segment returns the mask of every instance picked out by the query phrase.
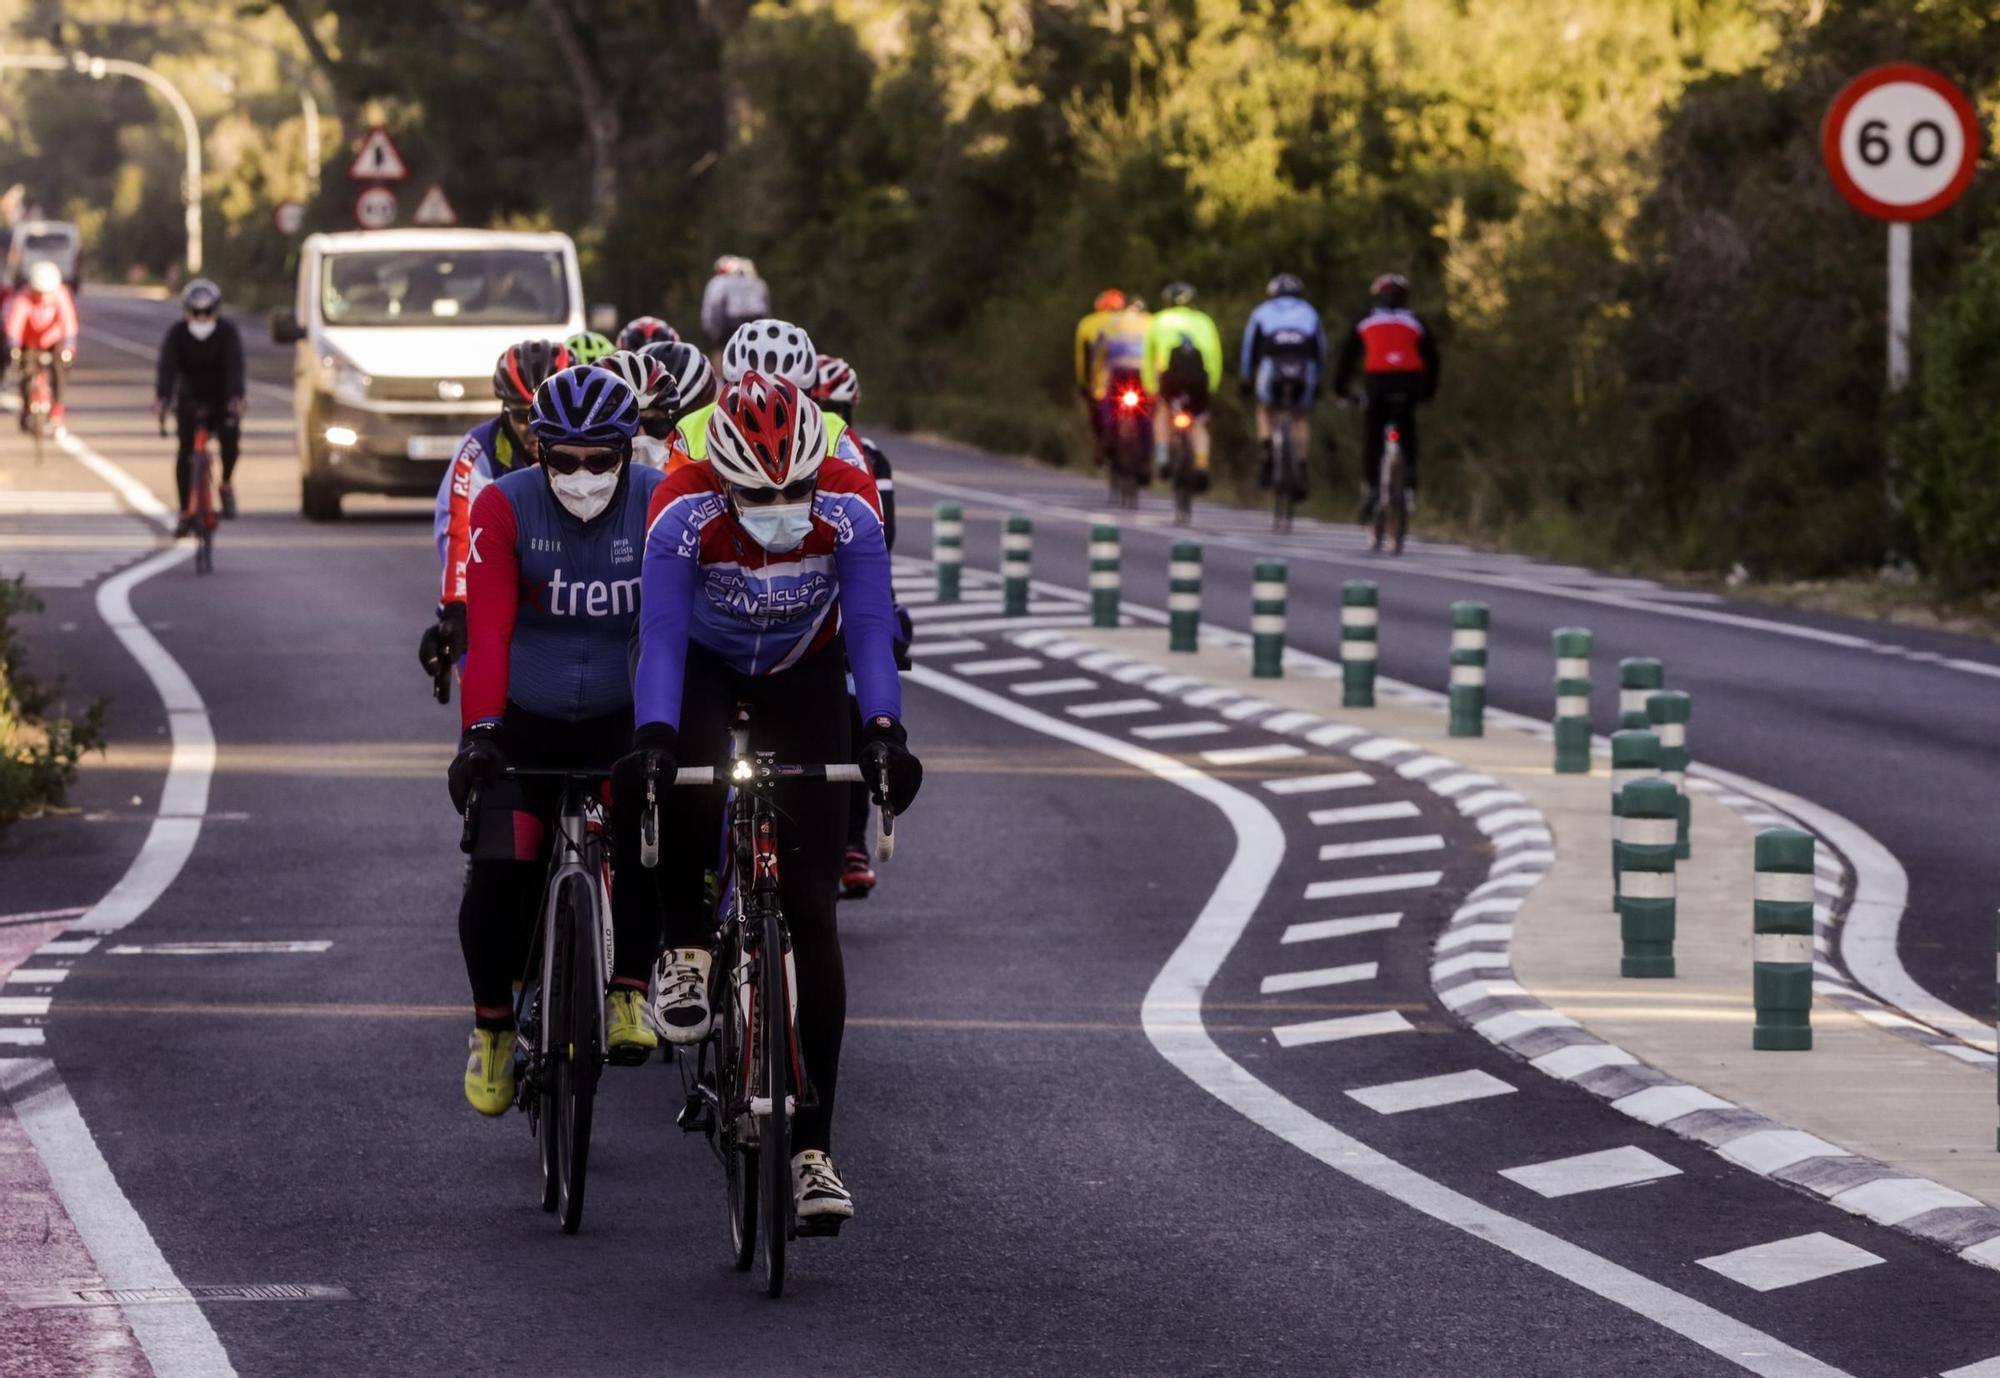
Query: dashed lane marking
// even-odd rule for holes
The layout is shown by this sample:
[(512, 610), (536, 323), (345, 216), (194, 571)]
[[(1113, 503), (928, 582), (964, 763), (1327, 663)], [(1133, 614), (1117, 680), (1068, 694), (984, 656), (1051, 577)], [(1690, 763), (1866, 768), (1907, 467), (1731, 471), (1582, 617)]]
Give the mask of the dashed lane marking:
[(985, 643), (970, 639), (953, 639), (927, 643), (919, 640), (911, 645), (908, 653), (914, 657), (925, 657), (973, 653), (985, 650)]
[(122, 956), (141, 955), (189, 956), (269, 954), (309, 954), (327, 952), (333, 944), (330, 940), (258, 941), (178, 942), (148, 944), (119, 944), (106, 949), (109, 954)]
[(1259, 994), (1276, 994), (1370, 980), (1374, 979), (1379, 971), (1378, 962), (1366, 962), (1304, 971), (1274, 974), (1262, 979)]
[(68, 968), (48, 968), (18, 967), (7, 974), (6, 980), (7, 984), (38, 985), (50, 985), (59, 983), (64, 980), (69, 973)]
[(1442, 871), (1427, 871), (1308, 883), (1303, 896), (1309, 900), (1345, 898), (1360, 895), (1389, 893), (1434, 888), (1442, 879)]
[(1352, 936), (1364, 933), (1395, 929), (1404, 915), (1397, 912), (1289, 924), (1285, 929), (1281, 938), (1281, 945)]
[(1345, 1094), (1370, 1109), (1382, 1114), (1396, 1114), (1514, 1093), (1518, 1089), (1506, 1081), (1480, 1070), (1468, 1070), (1348, 1090)]
[(1753, 1290), (1767, 1292), (1882, 1263), (1886, 1260), (1861, 1248), (1819, 1231), (1696, 1260), (1698, 1264)]
[(1500, 1175), (1546, 1198), (1559, 1198), (1588, 1192), (1635, 1185), (1681, 1174), (1681, 1170), (1637, 1146), (1632, 1145), (1500, 1170)]
[(1155, 699), (1125, 699), (1067, 706), (1065, 711), (1074, 717), (1085, 719), (1135, 715), (1160, 711), (1162, 705)]
[(1400, 1012), (1391, 1010), (1374, 1012), (1278, 1026), (1271, 1031), (1281, 1047), (1290, 1048), (1399, 1032), (1411, 1032), (1415, 1029)]
[(1323, 844), (1318, 850), (1318, 861), (1329, 862), (1402, 855), (1444, 850), (1445, 843), (1442, 836), (1433, 834), (1371, 840), (1352, 843)]
[(1422, 811), (1414, 801), (1402, 800), (1382, 803), (1313, 810), (1308, 815), (1309, 822), (1317, 826), (1332, 826), (1420, 817)]
[(968, 676), (983, 676), (996, 674), (1031, 671), (1041, 668), (1043, 662), (1035, 657), (1010, 657), (1006, 658), (959, 662), (950, 667), (953, 673)]
[(1306, 754), (1305, 749), (1289, 743), (1270, 743), (1236, 748), (1221, 748), (1204, 751), (1200, 754), (1207, 763), (1218, 766), (1234, 766), (1267, 763), (1280, 760), (1295, 759)]
[(1175, 739), (1224, 733), (1230, 730), (1226, 724), (1212, 721), (1202, 720), (1177, 723), (1149, 724), (1134, 727), (1131, 734), (1137, 738), (1151, 741)]
[(1080, 677), (1068, 677), (1047, 680), (1019, 682), (1008, 686), (1009, 692), (1026, 697), (1033, 697), (1084, 692), (1097, 688), (1098, 680)]
[(1374, 777), (1359, 771), (1346, 771), (1336, 773), (1280, 778), (1262, 782), (1262, 787), (1269, 792), (1281, 795), (1291, 795), (1366, 787), (1375, 784)]

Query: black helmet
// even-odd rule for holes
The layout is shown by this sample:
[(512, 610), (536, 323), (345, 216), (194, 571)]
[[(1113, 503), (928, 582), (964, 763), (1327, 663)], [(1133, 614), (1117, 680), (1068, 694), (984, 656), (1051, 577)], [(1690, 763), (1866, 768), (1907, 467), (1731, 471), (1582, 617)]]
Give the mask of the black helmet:
[(1385, 273), (1377, 277), (1371, 285), (1371, 294), (1378, 303), (1386, 307), (1399, 308), (1407, 303), (1409, 292), (1409, 280), (1399, 273)]
[(1195, 288), (1184, 282), (1177, 281), (1167, 285), (1162, 292), (1162, 301), (1169, 307), (1178, 307), (1190, 305), (1195, 299)]
[(1273, 299), (1285, 296), (1304, 296), (1304, 287), (1302, 281), (1295, 275), (1288, 273), (1282, 273), (1272, 277), (1267, 286), (1267, 297)]
[(553, 373), (569, 367), (575, 362), (565, 346), (555, 341), (537, 338), (524, 340), (503, 351), (496, 364), (492, 382), (495, 397), (508, 409), (525, 409), (531, 405), (541, 384)]

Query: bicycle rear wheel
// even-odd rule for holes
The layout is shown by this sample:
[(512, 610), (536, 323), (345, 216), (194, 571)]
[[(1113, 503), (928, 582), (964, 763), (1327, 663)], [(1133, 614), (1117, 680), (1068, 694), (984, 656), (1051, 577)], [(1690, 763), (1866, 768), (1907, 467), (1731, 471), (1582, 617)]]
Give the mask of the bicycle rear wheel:
[(715, 1078), (717, 1099), (717, 1142), (724, 1169), (732, 1240), (732, 1263), (737, 1271), (748, 1271), (755, 1260), (759, 1211), (757, 1148), (743, 1142), (739, 1132), (750, 1093), (743, 1075), (745, 1064), (742, 1036), (751, 993), (740, 984), (736, 972), (740, 954), (736, 942), (726, 942), (716, 966), (723, 995), (717, 1025)]
[(576, 1233), (582, 1218), (596, 1087), (602, 1059), (599, 1030), (602, 1015), (596, 974), (598, 969), (596, 895), (583, 877), (574, 877), (566, 883), (558, 903), (557, 932), (563, 957), (559, 996), (549, 1003), (555, 1038), (553, 1078), (556, 1084), (557, 1113), (553, 1128), (559, 1143), (559, 1220), (564, 1233)]
[(1292, 454), (1289, 416), (1281, 416), (1274, 421), (1273, 440), (1273, 531), (1285, 531), (1291, 528), (1296, 485), (1293, 473), (1294, 458)]
[(1407, 532), (1409, 512), (1409, 493), (1407, 487), (1407, 464), (1398, 448), (1389, 476), (1393, 483), (1393, 509), (1391, 513), (1391, 520), (1393, 531), (1393, 552), (1399, 555), (1403, 553)]
[(790, 1025), (785, 983), (782, 922), (773, 901), (764, 913), (761, 949), (757, 961), (757, 1012), (761, 1030), (759, 1060), (763, 1095), (769, 1097), (769, 1109), (759, 1133), (763, 1203), (763, 1246), (767, 1294), (774, 1299), (783, 1294), (786, 1248), (793, 1229), (793, 1198), (790, 1179)]

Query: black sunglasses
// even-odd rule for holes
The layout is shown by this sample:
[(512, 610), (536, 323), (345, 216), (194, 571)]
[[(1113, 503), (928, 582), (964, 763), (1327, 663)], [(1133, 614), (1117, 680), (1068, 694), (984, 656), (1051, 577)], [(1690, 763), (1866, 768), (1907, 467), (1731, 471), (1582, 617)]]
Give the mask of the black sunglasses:
[(186, 313), (190, 319), (201, 320), (212, 319), (216, 314), (216, 310), (212, 308), (208, 309), (199, 309), (189, 308)]
[(816, 487), (816, 476), (799, 480), (780, 489), (753, 489), (731, 484), (730, 489), (733, 499), (741, 506), (765, 506), (774, 504), (780, 501), (799, 502), (811, 496)]
[(662, 412), (648, 412), (641, 415), (640, 426), (644, 434), (651, 438), (661, 440), (667, 439), (674, 432), (675, 420), (670, 414)]
[(612, 473), (624, 460), (623, 450), (601, 447), (543, 446), (541, 462), (545, 467), (559, 474), (573, 474), (580, 468), (594, 474)]

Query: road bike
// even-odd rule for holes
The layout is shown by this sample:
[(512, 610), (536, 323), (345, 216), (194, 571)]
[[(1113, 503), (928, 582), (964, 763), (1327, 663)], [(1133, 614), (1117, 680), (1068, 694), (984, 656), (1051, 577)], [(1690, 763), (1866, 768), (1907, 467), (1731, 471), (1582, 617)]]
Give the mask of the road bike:
[(1281, 359), (1272, 361), (1269, 411), (1271, 420), (1273, 532), (1291, 532), (1295, 508), (1305, 492), (1307, 453), (1299, 447), (1298, 433), (1305, 428), (1299, 424), (1310, 402), (1304, 362)]
[(16, 352), (16, 362), (26, 370), (23, 393), (24, 423), (31, 437), (35, 460), (38, 465), (44, 462), (45, 441), (54, 431), (53, 415), (54, 397), (52, 370), (60, 365), (57, 352), (45, 349), (29, 349)]
[[(211, 437), (205, 413), (197, 413), (191, 418), (195, 428), (190, 449), (187, 497), (180, 514), (182, 523), (196, 537), (195, 569), (198, 575), (212, 573), (214, 536), (218, 523), (214, 462), (210, 451)], [(161, 416), (159, 426), (162, 438), (167, 434), (165, 417)]]
[(1373, 540), (1371, 550), (1381, 552), (1386, 538), (1393, 538), (1393, 553), (1400, 556), (1404, 550), (1411, 497), (1400, 424), (1393, 419), (1384, 425), (1382, 451), (1377, 477), (1376, 498), (1371, 519)]
[(1151, 425), (1148, 399), (1135, 375), (1122, 372), (1112, 375), (1110, 394), (1112, 413), (1108, 434), (1105, 439), (1110, 500), (1120, 508), (1137, 509), (1139, 489), (1147, 484), (1151, 442)]
[[(771, 791), (778, 785), (807, 780), (845, 786), (865, 780), (861, 765), (789, 765), (749, 748), (750, 710), (739, 704), (730, 737), (730, 761), (725, 767), (682, 768), (673, 782), (678, 786), (727, 785), (710, 978), (711, 1032), (703, 1042), (678, 1050), (685, 1102), (677, 1121), (684, 1132), (704, 1134), (724, 1169), (734, 1268), (748, 1272), (762, 1248), (767, 1295), (782, 1296), (787, 1245), (795, 1237), (838, 1234), (840, 1220), (797, 1221), (791, 1179), (791, 1122), (798, 1109), (817, 1106), (816, 1092), (805, 1075), (796, 1026), (796, 975), (788, 929), (780, 902), (778, 818)], [(656, 788), (650, 779), (641, 829), (642, 863), (658, 864), (659, 828)], [(879, 813), (876, 856), (886, 861), (894, 852), (894, 814), (885, 807)], [(876, 785), (881, 797), (887, 798), (886, 767)]]
[(1196, 464), (1192, 432), (1197, 417), (1188, 398), (1177, 396), (1168, 403), (1170, 409), (1169, 458), (1167, 472), (1174, 500), (1174, 524), (1184, 526), (1192, 524), (1193, 499), (1207, 487), (1207, 475)]
[[(601, 789), (609, 770), (508, 768), (500, 778), (514, 781), (551, 780), (561, 784), (550, 857), (529, 960), (516, 999), (516, 1106), (525, 1112), (540, 1152), (542, 1210), (556, 1213), (563, 1233), (575, 1234), (581, 1223), (587, 1177), (595, 1092), (608, 1053), (603, 1013), (615, 949), (611, 916), (610, 827)], [(467, 803), (461, 849), (471, 853), (480, 801), (476, 790)]]

